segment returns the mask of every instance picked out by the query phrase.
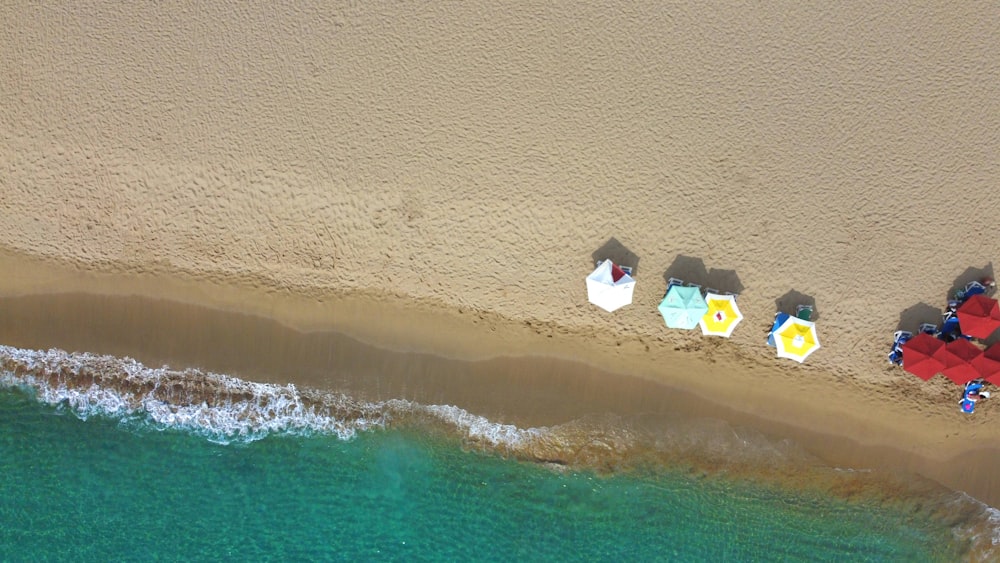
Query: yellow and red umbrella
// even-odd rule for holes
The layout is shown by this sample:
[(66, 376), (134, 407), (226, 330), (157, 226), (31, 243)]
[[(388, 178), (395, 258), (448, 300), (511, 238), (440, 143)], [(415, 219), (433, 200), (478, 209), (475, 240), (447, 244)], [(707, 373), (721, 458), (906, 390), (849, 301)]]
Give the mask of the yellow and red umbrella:
[(707, 293), (705, 299), (708, 310), (699, 322), (703, 334), (726, 337), (730, 337), (736, 326), (744, 319), (736, 303), (735, 296), (731, 295), (723, 295), (712, 293)]

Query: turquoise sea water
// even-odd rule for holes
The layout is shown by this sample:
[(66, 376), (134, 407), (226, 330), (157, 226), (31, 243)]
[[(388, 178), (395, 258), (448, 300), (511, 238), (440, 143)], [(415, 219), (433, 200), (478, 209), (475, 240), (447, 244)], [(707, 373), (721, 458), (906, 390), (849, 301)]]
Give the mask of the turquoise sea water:
[[(240, 439), (208, 431), (209, 424), (165, 423), (146, 395), (147, 410), (109, 407), (107, 396), (88, 381), (89, 407), (67, 395), (57, 398), (8, 362), (0, 395), (0, 560), (388, 560), (953, 561), (983, 553), (950, 516), (897, 503), (842, 499), (720, 476), (706, 477), (662, 465), (609, 475), (513, 460), (488, 451), (469, 449), (467, 440), (411, 425), (375, 425), (350, 434), (292, 425)], [(37, 376), (45, 368), (32, 364)]]

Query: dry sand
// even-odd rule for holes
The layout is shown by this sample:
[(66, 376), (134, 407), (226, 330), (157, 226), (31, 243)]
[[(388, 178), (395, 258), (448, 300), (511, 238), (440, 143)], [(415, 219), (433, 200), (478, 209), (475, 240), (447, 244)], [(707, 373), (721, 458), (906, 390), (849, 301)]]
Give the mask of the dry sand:
[[(957, 389), (940, 378), (924, 383), (885, 363), (891, 331), (935, 320), (950, 288), (992, 271), (1000, 197), (1000, 15), (994, 10), (945, 3), (914, 5), (736, 4), (708, 9), (650, 4), (512, 6), (486, 2), (339, 5), (310, 1), (286, 6), (216, 2), (196, 5), (43, 4), (24, 1), (0, 6), (0, 211), (4, 297), (55, 294), (141, 295), (268, 317), (300, 330), (332, 329), (382, 347), (468, 360), (504, 356), (548, 356), (642, 377), (713, 400), (713, 404), (793, 430), (833, 434), (870, 449), (827, 448), (829, 459), (907, 466), (1000, 505), (992, 467), (1000, 458), (999, 407), (987, 402), (970, 418), (957, 412)], [(729, 341), (665, 329), (655, 309), (670, 273), (739, 293), (746, 320)], [(762, 341), (776, 308), (814, 301), (823, 347), (803, 366), (776, 359)], [(606, 251), (637, 267), (636, 303), (610, 315), (586, 303), (583, 278)], [(65, 313), (55, 298), (16, 306)], [(973, 463), (947, 464), (966, 450), (978, 452)], [(890, 444), (901, 457), (871, 453)]]

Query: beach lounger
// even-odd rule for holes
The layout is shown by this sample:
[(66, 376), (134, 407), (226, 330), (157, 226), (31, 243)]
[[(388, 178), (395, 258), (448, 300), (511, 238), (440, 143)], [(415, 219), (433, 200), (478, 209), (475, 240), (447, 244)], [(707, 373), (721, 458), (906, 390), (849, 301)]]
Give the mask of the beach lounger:
[(668, 282), (667, 291), (669, 291), (670, 287), (675, 286), (684, 286), (685, 282), (684, 281), (677, 278), (669, 277)]
[(961, 335), (961, 331), (958, 318), (953, 314), (945, 314), (944, 319), (939, 334), (941, 336), (953, 334)]
[(926, 333), (936, 337), (939, 332), (938, 326), (934, 324), (930, 323), (922, 323), (919, 327), (919, 332)]
[(892, 364), (898, 366), (903, 366), (903, 358), (902, 351), (899, 347), (894, 347), (888, 355), (888, 361)]
[(707, 287), (706, 286), (704, 290), (706, 294), (710, 293), (718, 295), (722, 295), (722, 293), (718, 290), (714, 288)]
[(894, 332), (892, 348), (888, 356), (889, 362), (895, 365), (902, 366), (903, 358), (902, 345), (913, 336), (912, 332), (899, 330)]
[(955, 297), (959, 304), (963, 303), (969, 298), (974, 295), (981, 294), (985, 294), (988, 288), (978, 281), (970, 281), (963, 289), (956, 291)]
[(796, 317), (802, 320), (810, 321), (813, 313), (813, 307), (810, 305), (798, 305), (796, 308)]
[(768, 334), (767, 342), (768, 346), (775, 347), (774, 335), (774, 331), (778, 329), (790, 316), (786, 313), (778, 312), (775, 316), (774, 324)]

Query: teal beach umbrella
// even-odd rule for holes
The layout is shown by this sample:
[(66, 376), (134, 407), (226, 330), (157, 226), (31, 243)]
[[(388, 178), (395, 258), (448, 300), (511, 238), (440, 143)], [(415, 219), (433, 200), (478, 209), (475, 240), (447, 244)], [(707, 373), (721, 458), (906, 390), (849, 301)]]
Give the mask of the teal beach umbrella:
[(699, 326), (701, 320), (708, 310), (708, 306), (698, 287), (686, 287), (672, 284), (658, 308), (663, 317), (667, 327), (679, 329), (692, 329)]

